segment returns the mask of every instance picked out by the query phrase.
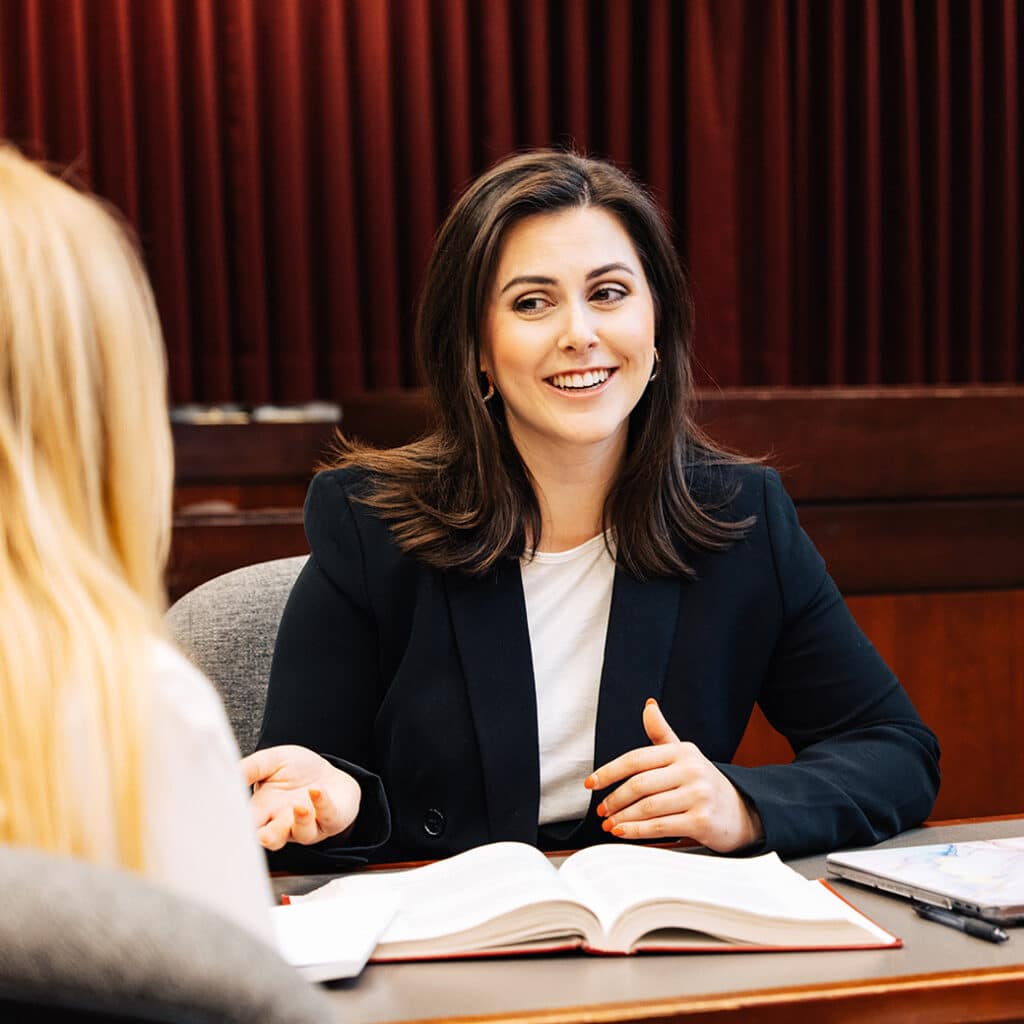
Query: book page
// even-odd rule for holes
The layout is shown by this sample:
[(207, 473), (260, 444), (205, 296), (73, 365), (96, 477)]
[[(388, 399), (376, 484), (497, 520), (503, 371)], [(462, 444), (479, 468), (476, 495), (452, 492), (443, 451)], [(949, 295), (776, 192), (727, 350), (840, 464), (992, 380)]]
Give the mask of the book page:
[(399, 912), (380, 938), (382, 944), (415, 942), (466, 931), (535, 904), (553, 902), (564, 904), (574, 899), (561, 881), (557, 870), (539, 850), (526, 844), (503, 842), (479, 847), (423, 867), (394, 871), (371, 872), (339, 878), (303, 897), (292, 897), (295, 901), (397, 894), (399, 901)]
[(782, 863), (774, 853), (746, 859), (729, 859), (680, 851), (628, 846), (598, 846), (575, 853), (559, 869), (567, 886), (596, 912), (613, 949), (623, 948), (652, 927), (664, 927), (672, 921), (686, 922), (678, 925), (737, 940), (786, 943), (803, 934), (819, 942), (830, 941), (829, 936), (850, 933), (850, 920), (841, 902), (825, 888), (806, 879)]
[(311, 981), (323, 981), (356, 976), (360, 973), (397, 910), (398, 898), (377, 895), (358, 898), (349, 897), (339, 905), (328, 899), (293, 905), (270, 907), (271, 922), (277, 947), (282, 957)]
[(642, 902), (676, 899), (735, 909), (741, 912), (776, 918), (821, 920), (837, 917), (837, 911), (831, 899), (822, 899), (821, 889), (784, 865), (774, 852), (753, 858), (724, 858), (679, 850), (603, 845), (583, 850), (566, 859), (559, 872), (575, 894), (587, 902), (607, 925), (629, 907)]

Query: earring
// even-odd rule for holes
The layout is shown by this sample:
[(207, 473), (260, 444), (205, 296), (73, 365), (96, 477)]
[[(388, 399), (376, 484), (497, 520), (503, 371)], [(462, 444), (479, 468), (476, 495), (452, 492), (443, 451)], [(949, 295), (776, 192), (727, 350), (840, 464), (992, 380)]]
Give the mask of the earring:
[(656, 344), (653, 349), (654, 355), (654, 363), (652, 371), (648, 381), (654, 381), (658, 376), (660, 372), (660, 357)]
[(486, 378), (488, 387), (486, 392), (483, 396), (483, 400), (485, 403), (490, 401), (494, 397), (495, 389), (493, 381), (489, 373), (485, 371), (481, 371)]

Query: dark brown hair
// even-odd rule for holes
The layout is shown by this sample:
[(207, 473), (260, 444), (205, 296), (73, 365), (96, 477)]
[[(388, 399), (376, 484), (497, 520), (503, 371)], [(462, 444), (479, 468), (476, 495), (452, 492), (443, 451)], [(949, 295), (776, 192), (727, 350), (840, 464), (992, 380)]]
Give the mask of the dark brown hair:
[(501, 558), (522, 556), (530, 539), (539, 548), (542, 520), (529, 474), (510, 436), (500, 396), (484, 404), (478, 368), (481, 327), (505, 232), (519, 220), (534, 214), (588, 206), (609, 210), (624, 225), (638, 254), (653, 298), (660, 369), (631, 414), (626, 459), (604, 506), (604, 528), (614, 532), (617, 564), (639, 578), (692, 573), (679, 545), (720, 550), (742, 536), (752, 521), (719, 522), (712, 514), (728, 497), (695, 499), (688, 486), (686, 469), (696, 463), (745, 461), (713, 445), (692, 420), (691, 342), (694, 317), (687, 283), (662, 216), (652, 198), (626, 174), (609, 163), (563, 151), (539, 150), (507, 157), (474, 181), (459, 199), (440, 228), (427, 270), (416, 322), (417, 355), (435, 407), (437, 430), (417, 442), (392, 450), (379, 450), (341, 439), (337, 465), (357, 465), (368, 469), (372, 483), (362, 500), (387, 518), (399, 546), (434, 566), (484, 574)]

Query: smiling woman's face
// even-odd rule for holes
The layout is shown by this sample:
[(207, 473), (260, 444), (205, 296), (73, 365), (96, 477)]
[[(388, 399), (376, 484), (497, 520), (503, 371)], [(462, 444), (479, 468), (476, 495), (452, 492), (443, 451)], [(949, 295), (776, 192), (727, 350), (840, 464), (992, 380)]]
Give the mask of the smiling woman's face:
[(510, 433), (521, 452), (548, 453), (596, 446), (620, 454), (624, 452), (630, 414), (642, 395), (654, 366), (655, 313), (652, 296), (632, 241), (617, 217), (600, 207), (579, 207), (530, 216), (514, 224), (505, 235), (483, 325), (480, 368), (490, 374), (503, 400)]

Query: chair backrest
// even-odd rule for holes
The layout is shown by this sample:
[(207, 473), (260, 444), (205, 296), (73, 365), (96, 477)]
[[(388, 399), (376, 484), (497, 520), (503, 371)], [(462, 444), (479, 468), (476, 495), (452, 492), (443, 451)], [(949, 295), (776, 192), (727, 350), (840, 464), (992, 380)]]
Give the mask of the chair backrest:
[(282, 613), (293, 584), (308, 556), (297, 556), (254, 564), (229, 572), (205, 583), (180, 598), (169, 610), (166, 618), (172, 637), (186, 654), (212, 681), (221, 695), (243, 756), (254, 749), (261, 723), (273, 650)]
[(3, 894), (0, 933), (0, 1020), (152, 1022), (298, 1024), (321, 1024), (333, 1016), (330, 1002), (264, 943), (233, 922), (132, 873), (32, 850), (0, 846), (0, 890)]

